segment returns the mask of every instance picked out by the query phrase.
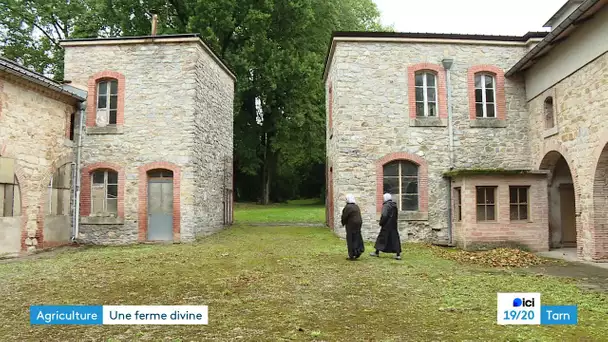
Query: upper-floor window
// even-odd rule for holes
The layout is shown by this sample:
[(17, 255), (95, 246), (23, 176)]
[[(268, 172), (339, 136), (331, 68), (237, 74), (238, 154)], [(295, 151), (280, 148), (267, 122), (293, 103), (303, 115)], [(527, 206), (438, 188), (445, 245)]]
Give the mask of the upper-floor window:
[(419, 207), (418, 180), (418, 165), (406, 160), (397, 160), (384, 165), (383, 168), (383, 193), (390, 193), (393, 199), (398, 205), (399, 210), (406, 211), (418, 211)]
[(117, 121), (118, 95), (118, 81), (115, 79), (104, 79), (97, 82), (97, 99), (96, 122), (99, 126), (112, 125), (116, 125)]
[(91, 196), (91, 214), (108, 213), (116, 214), (118, 210), (118, 173), (112, 170), (106, 169), (99, 169), (92, 172)]
[(438, 108), (437, 103), (438, 94), (437, 93), (437, 78), (435, 74), (429, 71), (421, 71), (415, 73), (415, 92), (416, 112), (416, 116), (432, 117), (436, 117)]
[(475, 105), (476, 117), (481, 118), (495, 118), (497, 110), (496, 107), (496, 85), (495, 78), (492, 74), (484, 73), (477, 73), (474, 78), (475, 88)]
[(544, 108), (545, 128), (549, 129), (554, 127), (554, 114), (553, 97), (549, 96), (544, 100)]

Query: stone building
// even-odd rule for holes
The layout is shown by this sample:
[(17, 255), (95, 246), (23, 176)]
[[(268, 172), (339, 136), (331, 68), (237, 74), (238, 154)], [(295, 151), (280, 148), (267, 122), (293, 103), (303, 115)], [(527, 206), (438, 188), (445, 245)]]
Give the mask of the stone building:
[(608, 260), (608, 80), (608, 8), (605, 1), (595, 0), (578, 1), (570, 0), (545, 24), (551, 32), (531, 32), (523, 36), (497, 36), (446, 34), (339, 32), (332, 37), (324, 75), (327, 98), (327, 213), (329, 226), (340, 235), (344, 234), (339, 218), (346, 193), (353, 193), (359, 201), (364, 218), (363, 236), (371, 240), (377, 235), (383, 192), (390, 192), (399, 206), (399, 228), (403, 240), (456, 244), (465, 248), (491, 247), (503, 244), (524, 246), (536, 251), (575, 246), (580, 259)]
[(70, 212), (74, 137), (70, 129), (78, 112), (80, 102), (85, 99), (86, 93), (65, 85), (60, 84), (41, 75), (30, 71), (9, 60), (0, 57), (0, 255), (8, 254), (13, 255), (23, 251), (70, 242), (71, 223), (72, 217)]
[(232, 222), (233, 202), (232, 190), (233, 120), (234, 74), (203, 42), (197, 34), (69, 40), (61, 42), (65, 52), (65, 80), (62, 85), (7, 60), (0, 60), (0, 209), (0, 253), (15, 253), (78, 241), (96, 244), (121, 244), (148, 241), (186, 242), (221, 229)]
[(81, 185), (78, 234), (80, 240), (88, 243), (111, 244), (130, 243), (140, 241), (192, 241), (196, 236), (213, 233), (231, 221), (232, 201), (233, 105), (235, 75), (196, 35), (174, 35), (167, 36), (133, 37), (70, 40), (60, 43), (65, 50), (65, 77), (73, 86), (87, 89), (86, 121), (83, 129)]

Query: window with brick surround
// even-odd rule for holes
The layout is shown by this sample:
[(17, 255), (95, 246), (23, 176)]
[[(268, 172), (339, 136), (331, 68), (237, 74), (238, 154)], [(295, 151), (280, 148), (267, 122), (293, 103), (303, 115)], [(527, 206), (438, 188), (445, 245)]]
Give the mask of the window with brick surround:
[(383, 192), (391, 194), (393, 199), (398, 205), (399, 210), (404, 211), (419, 211), (418, 176), (418, 165), (408, 161), (402, 160), (397, 160), (384, 165), (383, 168)]
[(118, 208), (118, 173), (112, 170), (104, 169), (99, 169), (91, 172), (91, 214), (117, 214)]
[(97, 82), (97, 87), (96, 118), (96, 122), (99, 126), (112, 125), (117, 125), (118, 99), (118, 80), (114, 79), (102, 79)]
[(455, 189), (454, 187), (454, 219), (459, 222), (462, 221), (462, 206), (461, 189), (460, 187), (456, 187)]
[(496, 84), (494, 75), (487, 73), (477, 73), (474, 80), (475, 88), (475, 107), (476, 117), (481, 118), (495, 118), (497, 113), (496, 102)]
[(477, 221), (496, 221), (496, 199), (497, 187), (493, 186), (477, 186), (476, 189), (476, 205)]
[(529, 187), (525, 186), (509, 186), (510, 202), (510, 220), (528, 220), (529, 214)]
[(14, 181), (11, 183), (0, 183), (0, 217), (6, 217), (21, 216), (21, 206), (20, 191), (18, 182), (16, 177), (14, 177)]
[(553, 101), (553, 97), (549, 96), (544, 100), (544, 109), (545, 127), (546, 129), (550, 129), (554, 127), (554, 116)]
[(416, 113), (416, 117), (437, 117), (438, 113), (438, 107), (437, 102), (438, 98), (437, 83), (437, 78), (435, 73), (430, 71), (419, 71), (415, 73), (415, 91)]

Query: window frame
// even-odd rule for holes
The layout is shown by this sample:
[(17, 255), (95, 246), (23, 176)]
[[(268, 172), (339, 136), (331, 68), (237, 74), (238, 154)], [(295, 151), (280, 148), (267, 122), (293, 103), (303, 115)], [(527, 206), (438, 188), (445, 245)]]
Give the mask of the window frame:
[[(482, 72), (484, 71), (473, 74), (474, 99), (475, 105), (474, 109), (476, 118), (498, 118), (497, 97), (497, 76), (489, 72)], [(490, 77), (492, 80), (493, 102), (488, 102), (486, 96), (486, 91), (490, 89), (486, 87), (485, 77)], [(487, 104), (493, 104), (494, 112), (494, 116), (487, 116)], [(482, 102), (477, 102), (476, 91), (481, 89), (482, 93)], [(479, 88), (475, 85), (475, 81), (478, 76), (482, 77), (481, 78), (481, 88)], [(479, 116), (477, 112), (477, 105), (482, 103), (482, 116)]]
[[(96, 81), (96, 96), (95, 109), (96, 119), (100, 110), (104, 110), (108, 112), (108, 126), (113, 125), (113, 126), (117, 125), (118, 121), (118, 113), (119, 83), (118, 79), (112, 78), (103, 78)], [(105, 103), (106, 107), (105, 108), (99, 107), (100, 99), (101, 95), (106, 97)], [(106, 83), (106, 92), (103, 94), (101, 93), (100, 88), (102, 83)], [(112, 83), (116, 83), (116, 93), (112, 93)], [(113, 110), (111, 106), (112, 98), (115, 98), (115, 107)], [(114, 121), (112, 124), (112, 112), (114, 112)]]
[[(476, 190), (475, 196), (476, 198), (476, 222), (498, 222), (498, 214), (497, 209), (498, 205), (497, 201), (498, 197), (498, 186), (476, 186), (475, 190)], [(493, 189), (493, 202), (488, 204), (487, 197), (487, 190)], [(479, 204), (479, 198), (478, 194), (480, 189), (484, 189), (484, 203)], [(486, 218), (490, 215), (488, 215), (488, 207), (493, 207), (493, 213), (494, 219), (490, 220)], [(479, 211), (479, 207), (484, 207), (484, 218), (480, 219)]]
[[(14, 177), (13, 183), (0, 183), (0, 196), (2, 196), (2, 201), (0, 201), (0, 217), (14, 217), (21, 216), (21, 195), (20, 191), (21, 191), (16, 175)], [(10, 205), (10, 214), (7, 214), (7, 200), (7, 191), (6, 193), (7, 186), (11, 186), (12, 188), (11, 194), (12, 193)], [(18, 214), (15, 216), (15, 205), (19, 206)], [(19, 203), (16, 203), (16, 199), (19, 199)], [(16, 192), (18, 195), (16, 196)]]
[(454, 187), (454, 211), (455, 215), (454, 218), (455, 222), (462, 222), (462, 192), (461, 187)]
[[(555, 126), (555, 118), (554, 101), (553, 96), (549, 95), (543, 100), (543, 116), (545, 129), (553, 129)], [(550, 116), (550, 121), (549, 119)]]
[[(510, 221), (530, 221), (530, 186), (520, 185), (516, 185), (514, 186), (509, 186), (509, 215)], [(520, 195), (520, 190), (525, 188), (526, 194), (525, 202), (521, 202)], [(513, 218), (511, 209), (514, 205), (517, 209), (517, 218), (515, 219)], [(511, 194), (512, 190), (516, 190), (516, 201), (514, 204), (511, 199)], [(525, 206), (526, 210), (525, 209), (526, 217), (521, 219), (521, 215), (520, 207), (522, 207)]]
[[(48, 212), (45, 214), (56, 216), (62, 216), (69, 215), (71, 210), (71, 194), (73, 175), (73, 169), (71, 163), (67, 163), (58, 168), (51, 176), (47, 190), (48, 191), (47, 208)], [(61, 206), (63, 214), (56, 211), (59, 206), (59, 200), (57, 200), (57, 207), (53, 207), (53, 189), (60, 190), (68, 190), (68, 195), (69, 203), (67, 207)], [(67, 183), (65, 179), (63, 184), (57, 185), (55, 181), (56, 176), (60, 174), (63, 173), (67, 178), (68, 176)], [(69, 172), (65, 175), (65, 169), (65, 168), (69, 168)], [(65, 187), (66, 182), (68, 187)]]
[[(414, 101), (415, 103), (416, 117), (430, 117), (435, 118), (439, 117), (439, 103), (438, 84), (439, 80), (438, 76), (435, 72), (430, 70), (423, 69), (414, 72)], [(429, 109), (428, 90), (430, 86), (428, 84), (427, 75), (432, 75), (434, 79), (434, 87), (433, 85), (435, 96), (435, 101), (430, 103), (435, 103), (435, 115), (429, 115)], [(418, 101), (416, 89), (421, 88), (423, 92), (423, 97), (422, 101)], [(415, 80), (418, 75), (423, 75), (423, 82), (422, 86), (417, 85)], [(423, 115), (419, 115), (417, 110), (418, 108), (417, 103), (423, 103)]]
[[(91, 171), (90, 176), (91, 183), (90, 185), (91, 189), (90, 196), (90, 211), (91, 215), (102, 214), (113, 214), (118, 215), (119, 210), (118, 206), (119, 190), (119, 172), (111, 169), (96, 169)], [(104, 188), (104, 192), (102, 204), (102, 211), (94, 210), (94, 189), (97, 185), (98, 188), (100, 184)], [(95, 183), (95, 179), (94, 175), (98, 172), (103, 172), (104, 176), (104, 183)], [(109, 186), (116, 186), (116, 197), (112, 198), (109, 198), (108, 191)], [(116, 200), (116, 211), (108, 211), (108, 200)], [(116, 183), (109, 183), (109, 173), (116, 173)]]
[[(386, 178), (393, 178), (397, 177), (399, 182), (398, 189), (399, 187), (398, 201), (394, 201), (398, 204), (398, 210), (404, 212), (419, 212), (421, 207), (420, 198), (421, 200), (420, 181), (420, 165), (412, 161), (408, 160), (398, 159), (400, 160), (393, 160), (383, 165), (382, 164), (383, 173), (382, 186), (384, 189), (384, 183)], [(416, 183), (416, 210), (403, 210), (403, 197), (409, 194), (403, 192), (403, 178), (405, 177), (414, 178), (414, 176), (404, 175), (402, 169), (402, 164), (409, 163), (416, 168), (416, 177), (415, 175)], [(384, 171), (386, 166), (390, 165), (393, 164), (398, 164), (398, 176), (387, 176)]]

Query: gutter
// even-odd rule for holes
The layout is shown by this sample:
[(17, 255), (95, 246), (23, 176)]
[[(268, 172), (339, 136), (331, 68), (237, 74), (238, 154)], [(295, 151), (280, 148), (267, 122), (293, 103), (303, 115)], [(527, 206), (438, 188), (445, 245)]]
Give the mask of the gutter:
[(553, 30), (537, 45), (532, 49), (510, 69), (505, 73), (505, 77), (509, 77), (522, 70), (525, 65), (532, 60), (544, 49), (552, 45), (552, 41), (572, 25), (584, 14), (592, 7), (604, 0), (588, 0), (582, 4), (560, 24)]

